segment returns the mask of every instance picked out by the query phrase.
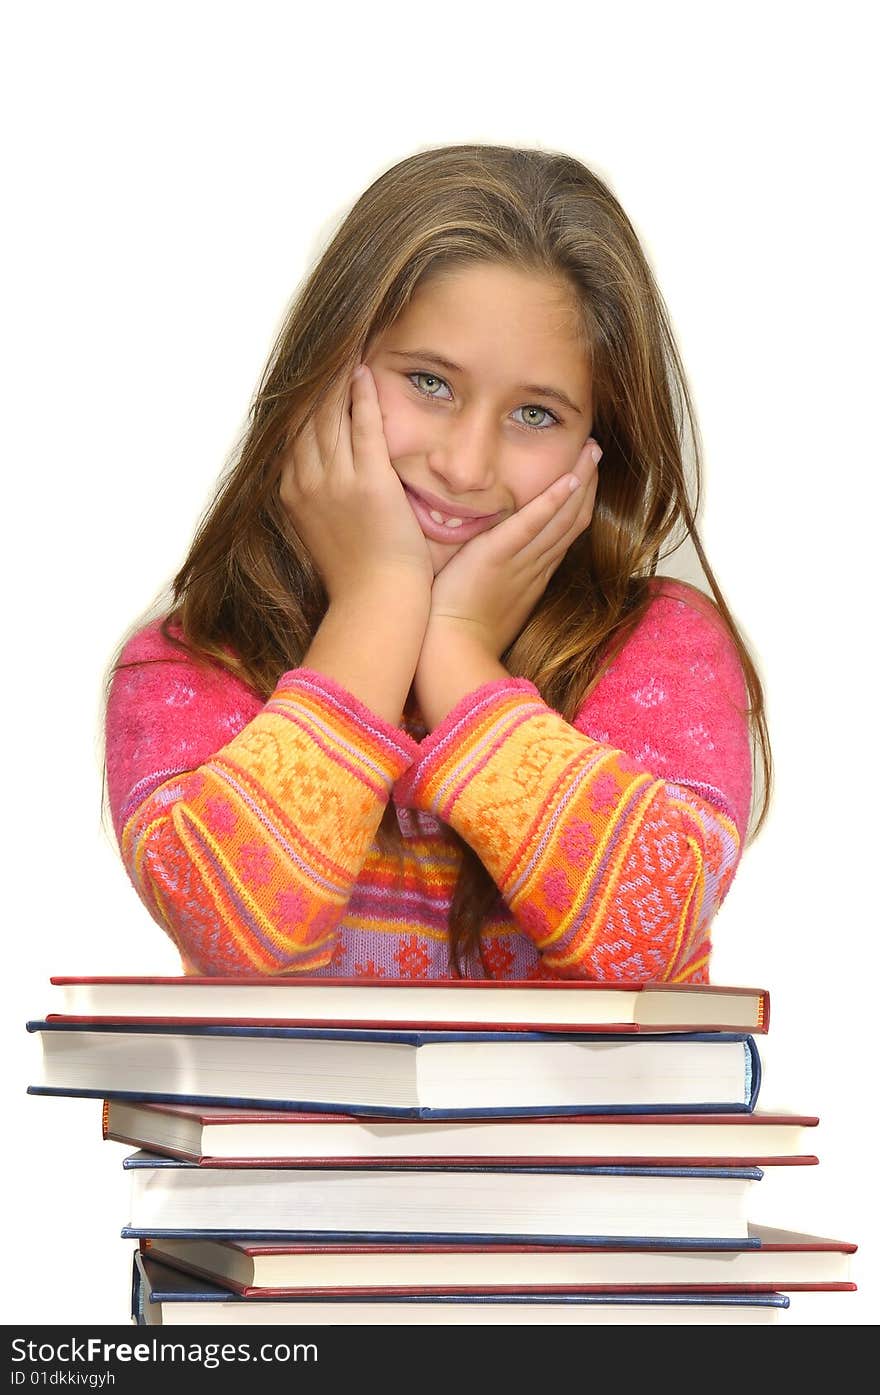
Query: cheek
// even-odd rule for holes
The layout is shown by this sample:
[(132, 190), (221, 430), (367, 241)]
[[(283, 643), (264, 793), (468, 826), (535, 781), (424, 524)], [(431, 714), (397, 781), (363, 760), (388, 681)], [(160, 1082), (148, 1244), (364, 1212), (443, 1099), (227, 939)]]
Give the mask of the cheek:
[(384, 433), (391, 460), (413, 452), (418, 448), (419, 434), (418, 414), (414, 413), (402, 390), (395, 385), (391, 386), (377, 378), (376, 385)]
[(550, 486), (573, 468), (579, 455), (579, 446), (563, 445), (543, 453), (540, 458), (533, 457), (529, 464), (512, 471), (507, 483), (518, 511), (547, 490)]

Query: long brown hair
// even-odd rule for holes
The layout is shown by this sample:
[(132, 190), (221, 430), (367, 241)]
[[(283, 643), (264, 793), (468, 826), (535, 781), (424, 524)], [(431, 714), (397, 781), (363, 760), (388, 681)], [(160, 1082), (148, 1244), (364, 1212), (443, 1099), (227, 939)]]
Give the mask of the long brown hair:
[[(173, 605), (163, 628), (176, 623), (190, 652), (221, 664), (268, 698), (282, 672), (299, 666), (328, 607), (325, 587), (279, 500), (280, 453), (338, 381), (345, 380), (429, 275), (464, 265), (498, 263), (566, 282), (570, 288), (592, 364), (594, 436), (604, 450), (591, 526), (574, 541), (518, 637), (500, 659), (511, 674), (532, 680), (548, 704), (570, 722), (647, 609), (658, 562), (690, 537), (720, 614), (739, 654), (748, 691), (754, 762), (760, 753), (762, 797), (749, 840), (754, 839), (768, 813), (772, 765), (761, 682), (707, 560), (695, 524), (701, 493), (700, 443), (692, 404), (665, 305), (631, 222), (605, 183), (569, 154), (491, 145), (454, 145), (420, 151), (393, 166), (371, 184), (346, 216), (289, 308), (253, 401), (242, 441), (173, 584)], [(480, 927), (502, 898), (475, 851), (449, 828), (462, 853), (450, 916), (450, 967), (460, 973), (463, 958), (480, 952)], [(388, 855), (401, 855), (402, 840), (391, 800), (377, 832), (378, 846)]]

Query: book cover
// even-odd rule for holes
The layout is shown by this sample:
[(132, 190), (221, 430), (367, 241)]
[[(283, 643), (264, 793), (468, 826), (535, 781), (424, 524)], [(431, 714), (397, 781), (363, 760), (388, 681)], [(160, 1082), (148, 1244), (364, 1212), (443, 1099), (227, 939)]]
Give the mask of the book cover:
[(275, 1022), (292, 1024), (379, 1027), (402, 1024), (440, 1030), (454, 1025), (458, 1029), (582, 1030), (651, 1031), (727, 1030), (766, 1033), (769, 1027), (770, 995), (765, 988), (671, 984), (653, 981), (525, 980), (490, 981), (454, 979), (404, 980), (297, 977), (244, 976), (240, 978), (53, 976), (49, 983), (60, 991), (61, 1008), (47, 1016), (108, 1017), (119, 1021), (148, 1018), (178, 1021), (196, 1017), (230, 1021)]
[(469, 1292), (482, 1287), (504, 1292), (655, 1291), (854, 1291), (849, 1262), (857, 1247), (849, 1242), (749, 1225), (749, 1241), (759, 1240), (759, 1247), (679, 1249), (656, 1246), (643, 1250), (620, 1246), (578, 1246), (426, 1244), (287, 1243), (144, 1238), (140, 1242), (141, 1251), (153, 1259), (245, 1296), (306, 1296), (317, 1291), (341, 1295), (403, 1291), (423, 1294)]
[(818, 1117), (767, 1113), (679, 1114), (550, 1115), (482, 1120), (407, 1120), (336, 1113), (248, 1109), (104, 1099), (102, 1111), (102, 1136), (107, 1139), (193, 1163), (333, 1163), (344, 1159), (364, 1166), (387, 1158), (417, 1163), (441, 1159), (464, 1162), (488, 1158), (511, 1163), (565, 1158), (586, 1165), (615, 1160), (623, 1164), (733, 1166), (817, 1165), (818, 1157), (809, 1151), (808, 1135), (818, 1126)]
[[(27, 1030), (42, 1035), (44, 1083), (28, 1087), (30, 1093), (324, 1111), (436, 1119), (620, 1112), (751, 1112), (760, 1089), (761, 1061), (752, 1035), (739, 1033), (700, 1033), (635, 1036), (493, 1032), (422, 1032), (190, 1025), (183, 1030), (164, 1024), (144, 1023), (137, 1029), (104, 1022), (28, 1021)], [(228, 1095), (216, 1092), (220, 1071), (230, 1083)], [(243, 1081), (252, 1094), (239, 1093), (235, 1081)], [(281, 1090), (298, 1091), (283, 1098)]]

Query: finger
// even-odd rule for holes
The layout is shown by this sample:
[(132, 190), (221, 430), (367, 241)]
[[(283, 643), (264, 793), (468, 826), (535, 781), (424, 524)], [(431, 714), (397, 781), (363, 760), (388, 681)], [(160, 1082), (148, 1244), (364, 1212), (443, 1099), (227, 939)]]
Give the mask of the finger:
[(330, 386), (319, 402), (313, 415), (315, 437), (322, 462), (327, 469), (336, 462), (343, 467), (351, 468), (350, 411), (353, 401), (354, 389), (351, 372), (344, 372)]
[(301, 491), (309, 492), (318, 485), (320, 478), (319, 452), (315, 438), (314, 424), (311, 418), (301, 425), (296, 434), (288, 443), (285, 449), (281, 475), (281, 485), (282, 493), (290, 496)]
[(352, 388), (351, 443), (353, 467), (356, 474), (367, 476), (376, 471), (386, 472), (390, 465), (390, 461), (377, 389), (370, 368), (365, 364), (361, 364), (363, 372), (354, 378)]
[(582, 480), (575, 480), (575, 489), (571, 489), (571, 479), (567, 477), (551, 491), (549, 502), (552, 512), (523, 550), (524, 559), (542, 564), (556, 552), (563, 553), (579, 529), (578, 523), (582, 515), (582, 507), (585, 494), (585, 486)]
[(564, 534), (561, 542), (562, 552), (566, 551), (575, 538), (585, 531), (589, 526), (592, 520), (598, 483), (598, 472), (594, 469), (592, 474), (586, 481), (583, 488), (573, 494), (572, 499), (578, 502), (577, 513)]
[(575, 517), (569, 518), (568, 509), (565, 505), (559, 511), (558, 523), (563, 524), (568, 521), (561, 534), (557, 535), (556, 531), (544, 530), (547, 534), (545, 549), (538, 559), (545, 566), (549, 561), (555, 567), (565, 554), (577, 537), (586, 531), (592, 520), (598, 483), (598, 469), (591, 459), (588, 465), (588, 472), (581, 488), (571, 494), (570, 501), (576, 505)]
[(592, 519), (598, 482), (598, 472), (594, 463), (590, 462), (589, 471), (580, 488), (574, 491), (558, 511), (557, 517), (535, 542), (544, 549), (543, 555), (559, 558), (568, 550), (574, 540), (588, 528)]
[[(344, 439), (349, 451), (339, 451), (338, 441), (342, 434), (342, 418), (349, 423), (345, 405), (350, 395), (350, 387), (347, 381), (333, 383), (319, 400), (286, 449), (282, 477), (282, 492), (289, 498), (299, 492), (311, 495), (322, 489), (334, 478), (335, 472), (345, 464), (346, 454), (351, 456), (347, 430)], [(337, 417), (337, 431), (333, 433), (332, 424)]]
[(570, 480), (577, 481), (580, 487), (567, 494), (563, 491), (562, 503), (573, 504), (578, 515), (583, 513), (588, 508), (592, 508), (598, 483), (598, 464), (602, 454), (601, 449), (594, 443), (588, 443), (582, 451), (570, 475)]
[[(586, 511), (591, 510), (598, 478), (597, 463), (593, 458), (592, 450), (601, 451), (593, 440), (586, 443), (572, 471), (556, 481), (514, 516), (523, 522), (522, 541), (518, 548), (526, 560), (540, 559), (562, 539), (573, 537), (587, 524)], [(583, 524), (578, 525), (583, 515)]]

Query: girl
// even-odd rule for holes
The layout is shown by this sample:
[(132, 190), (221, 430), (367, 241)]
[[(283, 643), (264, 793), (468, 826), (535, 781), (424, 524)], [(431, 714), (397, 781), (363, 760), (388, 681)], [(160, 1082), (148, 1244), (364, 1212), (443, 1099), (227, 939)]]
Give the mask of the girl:
[[(752, 793), (751, 731), (763, 762), (764, 796), (753, 837), (767, 814), (771, 765), (760, 682), (697, 537), (682, 455), (687, 423), (700, 487), (698, 444), (690, 398), (662, 300), (629, 219), (605, 184), (573, 157), (527, 149), (461, 144), (417, 153), (374, 181), (345, 219), (290, 309), (257, 392), (243, 444), (174, 581), (170, 610), (126, 642), (111, 679), (106, 722), (108, 801), (127, 872), (151, 915), (175, 941), (186, 973), (438, 977), (641, 979), (707, 982), (711, 923), (730, 885), (746, 839)], [(656, 574), (662, 547), (682, 525), (691, 538), (715, 598)]]

